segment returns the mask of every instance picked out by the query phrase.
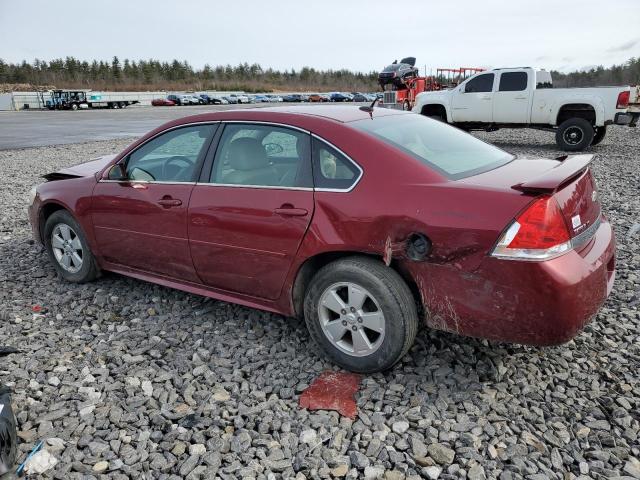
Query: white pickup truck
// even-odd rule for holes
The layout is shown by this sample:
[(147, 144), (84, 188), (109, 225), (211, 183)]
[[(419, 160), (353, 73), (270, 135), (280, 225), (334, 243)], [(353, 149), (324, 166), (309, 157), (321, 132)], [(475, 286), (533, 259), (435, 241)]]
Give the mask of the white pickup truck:
[(448, 122), (466, 130), (496, 130), (500, 128), (522, 128), (527, 127), (555, 131), (557, 146), (568, 151), (578, 151), (601, 142), (605, 135), (607, 124), (634, 124), (634, 115), (627, 112), (630, 95), (630, 87), (552, 88), (552, 79), (549, 72), (530, 68), (504, 68), (481, 72), (471, 77), (452, 89), (420, 93), (416, 98), (413, 111)]

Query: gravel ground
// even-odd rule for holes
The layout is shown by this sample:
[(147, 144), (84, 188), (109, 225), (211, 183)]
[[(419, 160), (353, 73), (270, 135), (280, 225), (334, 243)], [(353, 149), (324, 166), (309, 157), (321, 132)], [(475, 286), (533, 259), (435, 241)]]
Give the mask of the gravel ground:
[[(543, 349), (497, 344), (422, 329), (413, 349), (392, 372), (364, 377), (357, 398), (359, 416), (352, 421), (332, 412), (299, 410), (298, 396), (322, 371), (333, 368), (316, 349), (302, 324), (287, 318), (179, 292), (111, 274), (88, 286), (60, 283), (41, 248), (33, 243), (25, 214), (26, 193), (42, 173), (95, 156), (120, 150), (127, 141), (108, 141), (58, 147), (0, 151), (2, 210), (0, 214), (0, 343), (19, 347), (23, 353), (2, 359), (0, 380), (14, 387), (22, 458), (38, 439), (47, 439), (47, 449), (59, 462), (44, 475), (56, 478), (301, 478), (531, 478), (640, 478), (640, 335), (639, 232), (632, 226), (640, 222), (639, 186), (640, 142), (639, 131), (613, 127), (603, 144), (591, 150), (600, 155), (594, 166), (603, 204), (616, 229), (618, 241), (617, 279), (612, 295), (595, 320), (573, 341), (560, 347)], [(539, 156), (558, 156), (550, 133), (522, 130), (479, 135), (515, 153)], [(35, 304), (46, 307), (43, 317), (32, 313)]]

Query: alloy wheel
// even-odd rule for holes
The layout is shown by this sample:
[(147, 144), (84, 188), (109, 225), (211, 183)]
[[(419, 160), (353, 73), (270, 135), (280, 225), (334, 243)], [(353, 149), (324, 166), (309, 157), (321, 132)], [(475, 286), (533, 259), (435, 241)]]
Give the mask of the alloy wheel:
[(385, 318), (378, 302), (371, 293), (361, 286), (351, 282), (342, 282), (331, 285), (322, 293), (318, 307), (318, 313), (322, 331), (330, 342), (341, 351), (349, 355), (359, 357), (371, 355), (381, 346), (385, 335)]
[(77, 273), (82, 268), (83, 260), (83, 251), (82, 244), (78, 235), (68, 224), (60, 223), (55, 226), (51, 235), (51, 245), (54, 256), (59, 265), (65, 270), (71, 273)]

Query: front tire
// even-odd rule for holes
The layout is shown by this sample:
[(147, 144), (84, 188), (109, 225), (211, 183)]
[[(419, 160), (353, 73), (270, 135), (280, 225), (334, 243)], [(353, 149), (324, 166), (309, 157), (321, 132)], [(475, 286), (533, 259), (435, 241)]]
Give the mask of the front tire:
[(602, 142), (606, 134), (606, 126), (602, 126), (600, 127), (596, 127), (594, 136), (591, 145), (596, 145)]
[(63, 279), (75, 283), (83, 283), (91, 281), (98, 277), (100, 272), (95, 259), (90, 249), (83, 230), (70, 213), (64, 210), (58, 210), (51, 215), (45, 223), (44, 234), (45, 247), (56, 270)]
[(591, 145), (594, 138), (594, 131), (593, 127), (589, 121), (585, 119), (576, 117), (570, 118), (561, 123), (556, 132), (556, 143), (562, 150), (569, 151), (581, 151)]
[(333, 362), (350, 371), (361, 373), (372, 373), (386, 370), (392, 367), (405, 355), (414, 342), (418, 326), (418, 315), (415, 301), (407, 285), (396, 271), (371, 258), (354, 256), (333, 262), (320, 269), (313, 278), (305, 295), (304, 310), (306, 324), (311, 336)]

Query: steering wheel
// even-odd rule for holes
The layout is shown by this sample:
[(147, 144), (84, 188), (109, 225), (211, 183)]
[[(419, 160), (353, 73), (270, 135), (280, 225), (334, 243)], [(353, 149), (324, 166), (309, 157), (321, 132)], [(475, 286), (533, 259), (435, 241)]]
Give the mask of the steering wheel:
[(181, 177), (181, 174), (193, 166), (192, 162), (186, 158), (182, 156), (172, 156), (163, 164), (162, 171), (162, 178), (167, 179), (174, 180)]

